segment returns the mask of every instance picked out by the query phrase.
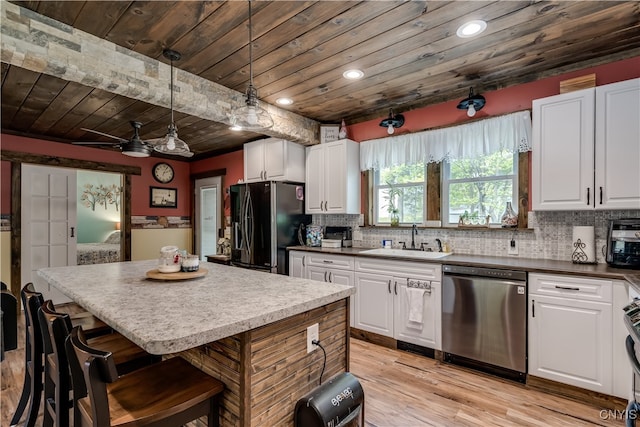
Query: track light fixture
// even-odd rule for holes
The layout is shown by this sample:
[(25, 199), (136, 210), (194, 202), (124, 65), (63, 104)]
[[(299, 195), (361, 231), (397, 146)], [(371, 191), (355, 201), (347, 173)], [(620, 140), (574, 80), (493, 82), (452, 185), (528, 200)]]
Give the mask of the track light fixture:
[(457, 106), (458, 109), (467, 110), (467, 116), (471, 117), (475, 116), (476, 112), (484, 107), (486, 100), (482, 95), (474, 95), (472, 86), (470, 89), (468, 98), (462, 100)]
[(392, 107), (389, 111), (389, 118), (384, 119), (380, 122), (379, 126), (387, 128), (387, 132), (390, 136), (395, 132), (395, 129), (403, 126), (405, 120), (403, 114), (394, 114)]

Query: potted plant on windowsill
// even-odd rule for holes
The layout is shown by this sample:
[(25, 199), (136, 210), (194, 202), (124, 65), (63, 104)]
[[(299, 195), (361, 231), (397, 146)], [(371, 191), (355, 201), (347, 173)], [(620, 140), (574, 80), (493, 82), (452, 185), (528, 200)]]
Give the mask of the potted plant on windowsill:
[(396, 200), (400, 195), (400, 190), (388, 182), (389, 187), (386, 198), (387, 200), (387, 210), (390, 216), (390, 226), (395, 227), (399, 226), (400, 219), (399, 218), (399, 210), (396, 204)]

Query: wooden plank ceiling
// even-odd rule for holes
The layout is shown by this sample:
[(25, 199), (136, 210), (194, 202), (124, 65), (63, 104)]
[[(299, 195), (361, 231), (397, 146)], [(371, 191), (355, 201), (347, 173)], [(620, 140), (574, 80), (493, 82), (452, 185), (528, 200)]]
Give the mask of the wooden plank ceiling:
[[(353, 123), (387, 115), (390, 107), (398, 112), (465, 97), (472, 85), (477, 94), (640, 54), (640, 2), (596, 1), (429, 1), (253, 1), (253, 80), (262, 101), (273, 105), (278, 97), (292, 97), (294, 105), (282, 107), (322, 123)], [(162, 50), (169, 47), (183, 54), (176, 67), (244, 93), (249, 81), (248, 8), (245, 1), (15, 1), (11, 2), (165, 63)], [(142, 139), (162, 137), (170, 120), (170, 110), (2, 63), (2, 132), (65, 142), (102, 139), (79, 129), (88, 128), (125, 138), (131, 136), (130, 119), (143, 122)], [(231, 131), (224, 125), (176, 112), (176, 122), (182, 139), (186, 141), (199, 159), (238, 149), (243, 143), (263, 136), (252, 133)], [(463, 40), (454, 35), (458, 26), (469, 19), (484, 19), (489, 28), (477, 38)], [(364, 70), (365, 78), (356, 82), (344, 80), (341, 73), (350, 67)]]

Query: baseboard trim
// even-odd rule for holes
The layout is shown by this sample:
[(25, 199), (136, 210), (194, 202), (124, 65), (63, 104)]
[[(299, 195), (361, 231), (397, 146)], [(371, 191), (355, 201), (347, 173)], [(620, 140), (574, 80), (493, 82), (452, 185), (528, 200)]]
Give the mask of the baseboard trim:
[(627, 405), (627, 400), (621, 398), (563, 383), (538, 377), (528, 374), (526, 386), (529, 388), (534, 389), (580, 402), (594, 405), (605, 409), (625, 410)]

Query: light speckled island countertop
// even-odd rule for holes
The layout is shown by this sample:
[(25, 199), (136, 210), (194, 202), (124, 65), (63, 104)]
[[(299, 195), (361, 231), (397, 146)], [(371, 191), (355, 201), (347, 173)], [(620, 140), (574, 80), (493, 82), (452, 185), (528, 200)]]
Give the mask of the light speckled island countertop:
[(616, 280), (626, 280), (640, 293), (640, 270), (613, 268), (606, 264), (575, 264), (569, 261), (522, 258), (514, 256), (503, 257), (478, 255), (452, 254), (441, 258), (421, 260), (393, 256), (375, 255), (362, 253), (372, 248), (330, 248), (299, 246), (286, 248), (292, 250), (342, 255), (374, 257), (392, 260), (398, 260), (436, 264), (465, 265), (479, 267), (511, 269), (523, 270), (529, 272), (557, 274), (584, 275), (592, 277), (604, 278)]
[(155, 269), (157, 264), (156, 260), (46, 268), (38, 270), (38, 275), (73, 300), (152, 354), (171, 354), (206, 344), (317, 308), (348, 297), (356, 292), (353, 287), (290, 277), (206, 262), (201, 262), (201, 267), (208, 270), (207, 276), (195, 279), (176, 281), (159, 281), (146, 278), (146, 272)]

